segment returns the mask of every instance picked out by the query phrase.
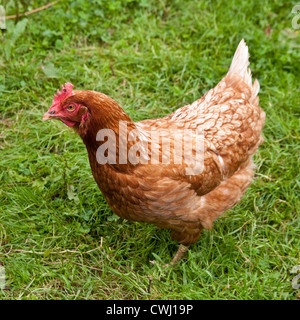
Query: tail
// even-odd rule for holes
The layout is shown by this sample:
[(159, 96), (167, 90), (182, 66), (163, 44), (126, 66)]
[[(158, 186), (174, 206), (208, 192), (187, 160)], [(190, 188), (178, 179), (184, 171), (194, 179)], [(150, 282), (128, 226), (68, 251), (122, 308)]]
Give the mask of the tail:
[(251, 95), (250, 102), (254, 101), (257, 96), (258, 93), (260, 88), (258, 80), (256, 79), (252, 85), (252, 80), (251, 71), (248, 67), (250, 63), (249, 62), (249, 55), (248, 48), (244, 40), (245, 39), (242, 39), (239, 44), (237, 49), (234, 55), (231, 65), (227, 74), (228, 77), (233, 78), (235, 78), (232, 76), (236, 75), (240, 76), (244, 82), (245, 83), (246, 83), (251, 91)]

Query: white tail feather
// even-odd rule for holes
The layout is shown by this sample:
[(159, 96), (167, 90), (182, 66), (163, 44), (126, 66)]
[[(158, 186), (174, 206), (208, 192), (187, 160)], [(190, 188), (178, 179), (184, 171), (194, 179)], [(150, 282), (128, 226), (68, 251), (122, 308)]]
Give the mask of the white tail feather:
[(229, 76), (231, 75), (236, 74), (240, 75), (244, 82), (251, 88), (252, 94), (252, 98), (256, 97), (259, 91), (259, 84), (257, 80), (256, 79), (252, 87), (252, 80), (251, 71), (248, 67), (250, 63), (249, 62), (249, 55), (248, 48), (244, 40), (245, 39), (242, 39), (239, 44), (234, 55), (231, 65), (227, 74)]

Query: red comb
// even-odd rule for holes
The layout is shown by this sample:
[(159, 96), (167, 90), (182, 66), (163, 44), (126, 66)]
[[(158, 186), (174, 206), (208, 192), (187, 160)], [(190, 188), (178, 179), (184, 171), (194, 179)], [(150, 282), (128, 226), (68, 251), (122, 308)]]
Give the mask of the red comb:
[(59, 106), (62, 101), (73, 94), (73, 92), (72, 90), (74, 86), (70, 83), (65, 83), (65, 88), (62, 84), (62, 89), (61, 91), (57, 90), (57, 95), (54, 95), (54, 97), (51, 108)]

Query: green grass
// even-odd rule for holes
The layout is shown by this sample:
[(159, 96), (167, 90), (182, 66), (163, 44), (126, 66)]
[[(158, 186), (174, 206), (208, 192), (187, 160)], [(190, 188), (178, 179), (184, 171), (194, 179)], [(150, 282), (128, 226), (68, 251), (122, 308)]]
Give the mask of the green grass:
[[(299, 252), (299, 106), (300, 46), (299, 31), (292, 28), (292, 9), (296, 2), (283, 0), (271, 1), (147, 1), (68, 0), (60, 2), (50, 8), (23, 18), (17, 25), (11, 20), (6, 23), (7, 32), (2, 35), (0, 60), (0, 263), (6, 269), (6, 290), (0, 290), (0, 299), (298, 299), (299, 291), (292, 288), (293, 266), (300, 265)], [(104, 200), (92, 177), (85, 148), (80, 139), (74, 132), (58, 121), (42, 123), (41, 117), (51, 104), (55, 92), (64, 82), (71, 81), (77, 89), (91, 89), (107, 94), (117, 101), (134, 120), (163, 116), (185, 104), (191, 103), (216, 84), (226, 74), (235, 49), (243, 37), (250, 49), (252, 74), (261, 83), (260, 102), (267, 115), (264, 131), (265, 141), (255, 158), (257, 169), (256, 178), (246, 195), (238, 205), (216, 221), (214, 229), (203, 233), (199, 241), (191, 247), (185, 259), (172, 269), (162, 268), (159, 263), (152, 265), (149, 261), (154, 260), (163, 264), (170, 261), (178, 245), (171, 239), (167, 230), (159, 230), (152, 225), (128, 222), (114, 215)], [(6, 15), (15, 13), (13, 1), (6, 1)], [(29, 10), (47, 4), (42, 0), (30, 2)]]

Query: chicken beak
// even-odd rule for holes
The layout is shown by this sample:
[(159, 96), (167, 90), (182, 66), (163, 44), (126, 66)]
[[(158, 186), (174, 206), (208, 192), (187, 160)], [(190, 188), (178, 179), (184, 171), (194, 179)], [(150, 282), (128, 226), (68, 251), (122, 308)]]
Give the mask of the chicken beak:
[(43, 115), (42, 120), (43, 121), (45, 121), (51, 119), (51, 115), (47, 112)]
[(42, 120), (43, 121), (49, 120), (51, 119), (55, 119), (59, 118), (58, 114), (53, 110), (49, 111), (49, 110), (43, 115)]

